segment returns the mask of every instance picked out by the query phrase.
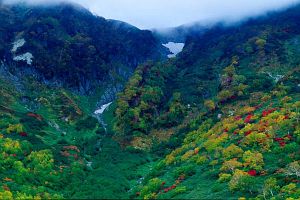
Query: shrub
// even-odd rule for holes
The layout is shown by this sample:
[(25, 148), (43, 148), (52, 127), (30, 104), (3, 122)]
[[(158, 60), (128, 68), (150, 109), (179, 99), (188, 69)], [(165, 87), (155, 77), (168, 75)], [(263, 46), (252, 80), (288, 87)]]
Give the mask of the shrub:
[(216, 106), (214, 101), (210, 100), (206, 100), (204, 103), (204, 106), (210, 111), (211, 111), (215, 110)]
[(232, 176), (231, 174), (222, 173), (218, 175), (220, 176), (219, 177), (218, 182), (226, 182), (230, 181), (230, 180)]
[(78, 121), (76, 124), (76, 129), (77, 131), (86, 130), (91, 130), (95, 129), (98, 123), (97, 119), (96, 119), (93, 117), (90, 116), (86, 118)]
[(22, 123), (25, 127), (27, 129), (33, 131), (41, 131), (46, 125), (47, 127), (47, 123), (43, 120), (38, 119), (33, 117), (28, 116), (24, 116), (24, 117), (20, 119), (20, 123)]
[(148, 184), (142, 188), (141, 193), (141, 197), (144, 197), (144, 199), (150, 198), (151, 200), (154, 196), (155, 198), (155, 195), (161, 188), (163, 181), (158, 178), (154, 178), (150, 180), (149, 180)]
[(176, 178), (180, 176), (181, 175), (191, 176), (195, 174), (196, 173), (195, 166), (193, 165), (185, 165), (187, 166), (182, 166), (175, 169), (174, 173), (174, 177)]
[(261, 153), (257, 152), (246, 151), (243, 155), (244, 166), (247, 167), (251, 168), (249, 169), (262, 170), (263, 164), (264, 166), (263, 155)]

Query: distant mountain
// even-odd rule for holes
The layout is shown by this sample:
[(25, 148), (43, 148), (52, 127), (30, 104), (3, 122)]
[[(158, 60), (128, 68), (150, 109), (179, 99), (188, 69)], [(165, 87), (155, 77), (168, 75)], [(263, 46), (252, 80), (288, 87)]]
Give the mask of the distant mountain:
[(167, 51), (152, 34), (151, 31), (141, 30), (124, 22), (109, 20), (94, 15), (87, 10), (77, 5), (63, 3), (49, 6), (33, 6), (24, 4), (20, 5), (0, 5), (0, 59), (9, 67), (11, 71), (24, 71), (23, 75), (25, 75), (25, 69), (30, 74), (34, 73), (43, 83), (65, 86), (84, 93), (94, 91), (96, 87), (100, 85), (104, 82), (119, 79), (127, 79), (132, 71), (141, 63), (148, 60), (159, 60), (166, 57)]

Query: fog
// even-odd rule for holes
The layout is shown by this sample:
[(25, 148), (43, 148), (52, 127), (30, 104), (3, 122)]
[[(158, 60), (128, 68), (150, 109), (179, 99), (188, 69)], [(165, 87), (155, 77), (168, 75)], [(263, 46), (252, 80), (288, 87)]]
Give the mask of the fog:
[[(299, 0), (67, 0), (82, 5), (90, 10), (94, 13), (105, 18), (121, 20), (136, 26), (142, 29), (161, 28), (173, 27), (185, 24), (189, 24), (195, 22), (199, 22), (204, 24), (211, 23), (222, 20), (222, 21), (233, 22), (249, 17), (260, 15), (270, 11), (286, 8), (287, 7), (300, 2)], [(24, 0), (27, 2), (33, 4), (57, 3), (62, 0)], [(22, 1), (20, 0), (3, 0), (10, 3)]]

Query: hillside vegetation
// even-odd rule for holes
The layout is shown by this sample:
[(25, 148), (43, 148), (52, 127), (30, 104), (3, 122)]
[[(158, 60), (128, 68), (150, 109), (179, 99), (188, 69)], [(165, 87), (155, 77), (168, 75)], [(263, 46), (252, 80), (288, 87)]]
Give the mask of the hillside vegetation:
[[(164, 54), (151, 32), (142, 31), (123, 23), (95, 17), (85, 10), (72, 6), (32, 8), (24, 6), (9, 7), (1, 5), (0, 20), (0, 46), (1, 62), (0, 73), (0, 199), (151, 199), (300, 199), (300, 28), (300, 7), (296, 6), (284, 11), (274, 13), (231, 26), (219, 24), (198, 34), (194, 33), (188, 37), (183, 52), (173, 59), (143, 62), (149, 59), (162, 58)], [(93, 114), (96, 106), (110, 88), (104, 78), (111, 84), (121, 85), (126, 81), (126, 86), (101, 117), (107, 125), (105, 130)], [(134, 71), (127, 83), (129, 75), (124, 68)], [(13, 58), (14, 51), (17, 56), (26, 53), (25, 57)], [(93, 30), (94, 26), (99, 27), (100, 33)], [(70, 21), (66, 25), (64, 19), (61, 15)], [(34, 58), (25, 52), (31, 52)]]
[(157, 155), (166, 157), (156, 163), (141, 185), (136, 188), (132, 197), (148, 199), (159, 198), (163, 199), (174, 198), (183, 199), (194, 198), (201, 199), (243, 198), (259, 198), (263, 199), (278, 198), (299, 198), (299, 150), (299, 91), (300, 72), (298, 56), (300, 52), (298, 23), (300, 18), (298, 6), (284, 12), (271, 14), (265, 17), (250, 20), (240, 25), (227, 27), (219, 25), (198, 36), (193, 36), (188, 39), (184, 50), (178, 58), (165, 63), (146, 64), (138, 68), (117, 101), (115, 131), (121, 142), (143, 149), (148, 149)]

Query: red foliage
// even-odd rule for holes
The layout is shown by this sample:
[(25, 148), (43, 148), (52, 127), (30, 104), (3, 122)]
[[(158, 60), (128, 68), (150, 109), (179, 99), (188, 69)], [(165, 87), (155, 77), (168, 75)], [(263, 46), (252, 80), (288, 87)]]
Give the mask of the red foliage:
[(289, 119), (289, 116), (287, 115), (286, 114), (284, 119)]
[(163, 188), (164, 193), (166, 193), (176, 188), (177, 186), (178, 185), (174, 184), (173, 185), (164, 189)]
[(224, 132), (228, 132), (229, 131), (227, 127), (225, 130), (224, 128)]
[(6, 191), (10, 191), (10, 189), (7, 185), (3, 185), (2, 188)]
[(27, 137), (29, 135), (25, 132), (21, 132), (18, 134), (22, 137)]
[(177, 186), (175, 184), (170, 187), (171, 189), (175, 189)]
[(27, 113), (27, 116), (34, 118), (40, 121), (44, 120), (42, 119), (44, 118), (40, 115), (35, 113)]
[(233, 95), (235, 96), (231, 96), (230, 99), (233, 100), (237, 98), (237, 96)]
[(285, 142), (281, 141), (280, 140), (279, 144), (282, 148), (283, 147), (287, 144)]
[(252, 118), (254, 115), (253, 114), (249, 114), (245, 119), (244, 122), (246, 123), (250, 123)]
[(60, 152), (62, 156), (67, 157), (69, 157), (71, 154), (69, 152), (65, 151), (62, 151)]
[[(283, 147), (286, 145), (285, 140), (284, 142), (284, 138), (275, 138), (274, 140), (279, 143), (280, 146)], [(286, 136), (285, 137), (285, 138), (289, 138), (292, 136), (288, 135)]]
[(262, 112), (262, 116), (265, 117), (272, 113), (273, 112), (277, 110), (274, 108), (273, 109), (265, 110)]
[(248, 173), (250, 176), (256, 176), (257, 174), (256, 170), (249, 170)]
[(166, 183), (167, 182), (162, 182), (161, 186), (162, 185), (165, 185)]
[(77, 146), (76, 146), (70, 145), (72, 146), (64, 146), (63, 149), (67, 150), (71, 150), (75, 151), (79, 153), (80, 151)]
[(250, 130), (246, 132), (245, 133), (244, 135), (246, 136), (251, 134), (253, 132)]
[(282, 138), (275, 138), (274, 140), (278, 142), (281, 141), (285, 140)]
[(237, 116), (233, 119), (238, 120), (242, 119), (242, 117), (241, 116)]

